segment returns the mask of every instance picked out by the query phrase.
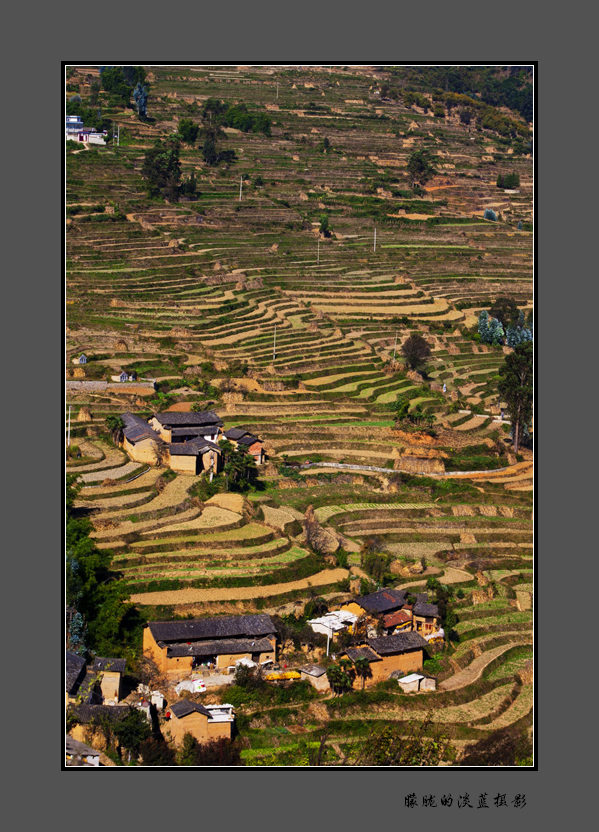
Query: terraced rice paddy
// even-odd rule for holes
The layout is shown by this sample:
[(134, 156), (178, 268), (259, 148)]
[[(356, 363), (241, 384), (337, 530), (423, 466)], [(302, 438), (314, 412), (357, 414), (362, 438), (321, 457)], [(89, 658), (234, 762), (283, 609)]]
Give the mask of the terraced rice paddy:
[[(67, 402), (72, 408), (71, 436), (83, 455), (66, 466), (82, 483), (76, 507), (90, 516), (99, 548), (111, 551), (113, 568), (142, 612), (166, 616), (289, 610), (317, 595), (349, 601), (349, 577), (362, 577), (359, 550), (370, 539), (393, 560), (395, 585), (421, 588), (430, 575), (455, 588), (457, 624), (438, 692), (413, 698), (390, 689), (384, 702), (323, 699), (308, 705), (291, 705), (278, 717), (247, 706), (246, 762), (280, 764), (299, 747), (298, 736), (314, 748), (326, 723), (330, 758), (342, 762), (346, 747), (386, 720), (402, 726), (432, 708), (436, 724), (451, 727), (457, 744), (478, 739), (497, 728), (531, 719), (532, 687), (518, 676), (531, 656), (532, 611), (518, 606), (517, 589), (532, 591), (532, 451), (508, 459), (509, 424), (492, 420), (500, 411), (496, 380), (505, 350), (476, 343), (469, 329), (499, 295), (509, 294), (524, 311), (532, 306), (532, 162), (490, 130), (465, 127), (454, 110), (439, 118), (377, 95), (379, 80), (369, 68), (151, 67), (150, 122), (139, 122), (131, 111), (105, 110), (121, 127), (122, 145), (67, 155), (67, 206), (83, 209), (67, 218), (67, 373), (74, 373), (73, 357), (86, 352), (85, 379), (106, 378), (122, 369), (157, 381), (157, 392), (146, 398), (118, 383), (105, 390), (68, 390)], [(127, 410), (145, 415), (172, 406), (188, 410), (194, 405), (217, 410), (227, 427), (241, 425), (263, 438), (270, 461), (260, 470), (261, 490), (202, 503), (189, 492), (197, 478), (181, 474), (163, 481), (164, 471), (129, 461), (106, 434), (105, 417)], [(272, 135), (228, 131), (220, 143), (238, 154), (232, 166), (207, 167), (197, 146), (181, 145), (182, 177), (195, 173), (199, 194), (173, 203), (147, 196), (141, 172), (145, 152), (156, 138), (173, 132), (183, 116), (200, 121), (199, 109), (210, 96), (243, 104), (272, 118)], [(394, 429), (394, 409), (399, 398), (431, 417), (438, 436), (429, 449), (453, 476), (434, 478), (422, 447)], [(317, 556), (305, 542), (301, 520), (310, 504), (320, 525), (340, 540), (347, 560)], [(414, 148), (437, 154), (437, 173), (417, 195), (410, 187), (405, 167)], [(425, 379), (404, 367), (400, 346), (416, 332), (432, 346)], [(491, 460), (489, 470), (451, 469), (451, 458), (481, 443)], [(518, 194), (496, 188), (497, 173), (519, 172)], [(76, 68), (73, 79), (85, 94), (95, 69)], [(501, 221), (483, 221), (484, 208), (495, 205)], [(318, 227), (325, 212), (333, 235), (320, 237)], [(363, 466), (364, 471), (317, 466), (324, 462)], [(424, 576), (407, 572), (424, 558)], [(299, 471), (284, 461), (313, 464)], [(82, 210), (100, 203), (106, 212)]]

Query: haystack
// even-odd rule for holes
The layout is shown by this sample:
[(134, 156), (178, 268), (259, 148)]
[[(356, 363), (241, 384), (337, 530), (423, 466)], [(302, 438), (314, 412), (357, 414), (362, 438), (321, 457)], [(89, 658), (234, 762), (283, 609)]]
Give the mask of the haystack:
[(87, 406), (82, 406), (79, 411), (78, 416), (78, 422), (92, 422), (93, 417), (91, 412)]

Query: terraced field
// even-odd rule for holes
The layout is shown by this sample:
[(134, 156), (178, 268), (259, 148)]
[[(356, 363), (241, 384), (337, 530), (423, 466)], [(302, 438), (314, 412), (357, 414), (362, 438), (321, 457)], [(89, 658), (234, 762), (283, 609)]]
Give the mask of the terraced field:
[[(532, 687), (519, 677), (531, 657), (533, 454), (526, 448), (516, 460), (508, 444), (510, 425), (500, 419), (497, 377), (505, 349), (478, 344), (470, 328), (499, 295), (510, 295), (524, 311), (532, 308), (532, 161), (511, 138), (463, 123), (451, 107), (443, 117), (380, 95), (381, 77), (369, 68), (151, 67), (150, 121), (140, 122), (131, 110), (103, 108), (121, 128), (121, 146), (67, 154), (67, 208), (67, 261), (66, 376), (103, 379), (123, 369), (157, 381), (157, 393), (145, 398), (130, 390), (68, 391), (72, 439), (82, 453), (66, 465), (82, 482), (76, 507), (91, 518), (98, 547), (111, 552), (113, 568), (142, 612), (149, 617), (265, 610), (276, 614), (304, 605), (312, 596), (349, 600), (349, 578), (363, 577), (359, 551), (372, 539), (390, 557), (394, 585), (422, 586), (431, 575), (457, 590), (455, 637), (444, 654), (438, 692), (414, 698), (385, 687), (383, 699), (344, 697), (285, 707), (273, 717), (244, 706), (246, 762), (281, 764), (302, 742), (317, 744), (327, 724), (330, 760), (342, 761), (349, 745), (361, 742), (370, 727), (388, 721), (403, 725), (433, 709), (435, 723), (451, 727), (457, 746), (512, 723), (530, 724)], [(196, 478), (130, 462), (107, 435), (105, 417), (127, 410), (145, 415), (171, 406), (189, 410), (194, 405), (216, 409), (227, 427), (241, 425), (262, 437), (270, 460), (260, 471), (261, 486), (237, 503), (201, 501), (191, 493)], [(207, 166), (199, 146), (181, 145), (182, 176), (196, 175), (199, 193), (174, 202), (148, 197), (141, 174), (145, 153), (155, 139), (172, 133), (182, 117), (201, 122), (201, 106), (212, 96), (269, 115), (272, 135), (227, 129), (218, 146), (237, 152), (233, 165)], [(395, 429), (394, 411), (399, 398), (431, 417), (438, 437), (427, 446)], [(301, 521), (310, 504), (319, 523), (341, 543), (341, 556), (318, 556), (307, 544)], [(406, 167), (415, 148), (435, 153), (437, 173), (417, 193), (411, 188)], [(417, 332), (432, 346), (424, 377), (405, 368), (400, 346)], [(97, 69), (75, 67), (69, 80), (85, 98)], [(521, 184), (516, 194), (496, 188), (497, 174), (517, 171)], [(467, 466), (469, 448), (489, 464), (474, 473)], [(482, 219), (486, 207), (501, 215), (496, 223)], [(89, 360), (82, 369), (71, 361), (83, 351)], [(359, 466), (356, 470), (319, 466), (319, 462)], [(332, 236), (318, 233), (325, 214)], [(424, 573), (408, 572), (422, 560)]]

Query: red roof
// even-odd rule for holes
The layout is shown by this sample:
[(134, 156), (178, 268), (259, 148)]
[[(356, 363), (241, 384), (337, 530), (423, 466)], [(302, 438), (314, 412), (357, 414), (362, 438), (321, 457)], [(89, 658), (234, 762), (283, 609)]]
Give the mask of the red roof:
[(400, 610), (393, 613), (384, 616), (383, 623), (385, 627), (397, 626), (401, 624), (406, 623), (410, 621), (412, 617), (409, 612), (407, 612), (404, 610)]

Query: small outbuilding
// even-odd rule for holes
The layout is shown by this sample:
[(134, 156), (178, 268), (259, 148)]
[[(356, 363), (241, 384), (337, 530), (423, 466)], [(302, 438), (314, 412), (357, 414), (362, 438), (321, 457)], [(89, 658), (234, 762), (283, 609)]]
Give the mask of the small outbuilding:
[(126, 667), (126, 660), (118, 658), (110, 658), (96, 657), (92, 666), (92, 671), (100, 677), (100, 686), (103, 700), (103, 704), (118, 704), (121, 697), (121, 683)]
[(428, 690), (436, 691), (436, 679), (432, 677), (428, 677), (421, 674), (415, 673), (403, 676), (401, 675), (401, 671), (394, 671), (389, 678), (397, 678), (399, 686), (406, 693)]
[(322, 691), (329, 690), (330, 686), (325, 668), (317, 665), (310, 664), (299, 668), (300, 676), (301, 680), (306, 680), (317, 690)]
[(166, 731), (177, 745), (181, 744), (186, 733), (190, 733), (198, 742), (205, 743), (220, 739), (231, 739), (234, 720), (234, 709), (232, 705), (228, 704), (205, 706), (187, 699), (183, 699), (169, 707), (165, 714), (168, 724)]

